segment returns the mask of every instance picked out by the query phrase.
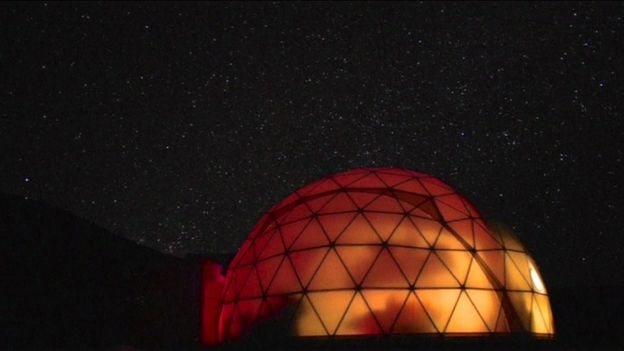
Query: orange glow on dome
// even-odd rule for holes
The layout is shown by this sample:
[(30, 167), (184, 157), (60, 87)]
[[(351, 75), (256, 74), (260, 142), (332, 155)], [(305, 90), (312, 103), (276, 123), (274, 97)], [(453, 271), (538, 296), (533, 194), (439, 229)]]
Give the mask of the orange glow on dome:
[(552, 315), (546, 290), (536, 265), (517, 238), (505, 228), (488, 226), (472, 204), (439, 179), (414, 171), (388, 168), (384, 169), (357, 169), (326, 177), (300, 189), (272, 208), (258, 223), (242, 246), (229, 267), (222, 299), (223, 306), (219, 323), (220, 341), (238, 338), (257, 322), (278, 315), (287, 305), (294, 309), (293, 334), (297, 336), (408, 334), (435, 334), (454, 335), (507, 333), (521, 331), (549, 335), (554, 333)]

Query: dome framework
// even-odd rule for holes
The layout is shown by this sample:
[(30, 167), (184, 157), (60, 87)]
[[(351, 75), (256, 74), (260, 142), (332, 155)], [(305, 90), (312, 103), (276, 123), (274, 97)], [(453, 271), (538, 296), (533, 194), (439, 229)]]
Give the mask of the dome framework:
[(300, 189), (269, 210), (257, 224), (231, 263), (226, 277), (218, 335), (222, 341), (238, 338), (258, 322), (278, 315), (287, 309), (294, 309), (293, 334), (302, 337), (413, 334), (473, 335), (521, 332), (552, 336), (554, 329), (549, 299), (536, 264), (513, 233), (499, 226), (488, 227), (472, 204), (439, 179), (419, 172), (395, 168), (380, 169), (354, 169), (326, 177)]

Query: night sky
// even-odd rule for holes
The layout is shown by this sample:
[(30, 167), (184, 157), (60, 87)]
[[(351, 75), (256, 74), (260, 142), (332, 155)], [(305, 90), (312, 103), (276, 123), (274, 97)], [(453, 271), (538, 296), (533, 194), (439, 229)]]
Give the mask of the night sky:
[(616, 273), (624, 266), (624, 162), (624, 5), (620, 3), (443, 4), (437, 3), (370, 4), (264, 3), (235, 4), (1, 3), (0, 8), (0, 191), (57, 206), (131, 239), (172, 254), (234, 252), (263, 213), (294, 190), (324, 175), (362, 166), (394, 166), (419, 170), (440, 177), (472, 200), (486, 217), (498, 219), (513, 227), (540, 264), (547, 283), (557, 286), (622, 284), (624, 276)]

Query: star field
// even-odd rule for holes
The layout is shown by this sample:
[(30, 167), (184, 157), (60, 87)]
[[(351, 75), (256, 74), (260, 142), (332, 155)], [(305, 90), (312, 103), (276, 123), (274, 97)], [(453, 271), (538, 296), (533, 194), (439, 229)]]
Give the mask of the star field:
[(622, 232), (624, 126), (622, 97), (624, 93), (624, 7), (620, 3), (441, 4), (435, 3), (373, 4), (319, 4), (311, 3), (121, 4), (5, 3), (0, 6), (0, 102), (1, 192), (15, 194), (65, 209), (140, 243), (175, 254), (235, 251), (264, 211), (298, 188), (324, 175), (360, 166), (393, 166), (415, 169), (440, 177), (472, 200), (486, 217), (500, 219), (514, 228), (540, 264), (547, 281), (556, 284), (613, 284), (612, 267), (624, 264)]

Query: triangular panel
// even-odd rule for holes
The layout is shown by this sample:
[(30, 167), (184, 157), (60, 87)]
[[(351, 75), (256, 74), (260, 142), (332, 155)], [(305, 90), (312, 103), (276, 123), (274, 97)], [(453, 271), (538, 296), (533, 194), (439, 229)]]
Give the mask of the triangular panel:
[(357, 214), (353, 213), (339, 213), (335, 214), (327, 215), (322, 215), (317, 218), (323, 228), (328, 237), (330, 241), (334, 241), (345, 229), (351, 222)]
[(252, 241), (247, 240), (243, 245), (240, 250), (238, 255), (236, 256), (240, 255), (241, 256), (240, 260), (236, 260), (236, 265), (232, 267), (238, 267), (251, 264), (255, 261), (256, 257), (255, 252)]
[(421, 289), (416, 290), (416, 294), (434, 323), (438, 331), (442, 332), (446, 326), (450, 316), (454, 308), (461, 290), (457, 289)]
[(506, 282), (507, 288), (515, 290), (520, 290), (531, 291), (531, 285), (520, 272), (517, 267), (513, 260), (509, 257), (509, 251), (505, 255), (505, 260)]
[(257, 255), (259, 259), (262, 259), (284, 253), (284, 247), (282, 241), (281, 235), (279, 231), (274, 231), (267, 243), (262, 249), (262, 251), (259, 251)]
[(242, 298), (258, 297), (262, 296), (262, 290), (255, 268), (253, 268), (250, 273), (245, 284), (239, 293), (239, 297)]
[(495, 250), (491, 251), (479, 251), (478, 256), (496, 277), (501, 285), (501, 286), (505, 286), (505, 274), (504, 252), (501, 250)]
[(303, 232), (295, 241), (289, 249), (293, 250), (311, 248), (325, 246), (329, 244), (327, 237), (323, 229), (317, 219), (313, 219), (308, 225)]
[(318, 270), (310, 282), (308, 289), (311, 290), (336, 289), (347, 288), (355, 288), (351, 278), (334, 250), (331, 248), (327, 255), (322, 262)]
[(334, 181), (335, 181), (339, 184), (344, 187), (348, 187), (352, 184), (360, 179), (367, 178), (371, 175), (371, 171), (363, 170), (361, 171), (355, 171), (337, 175), (333, 177)]
[(380, 180), (374, 173), (371, 173), (365, 177), (359, 179), (349, 184), (348, 188), (374, 188), (383, 189), (388, 186)]
[(380, 196), (379, 193), (375, 192), (368, 192), (352, 191), (347, 194), (351, 197), (351, 198), (358, 208), (364, 208), (378, 197)]
[(476, 250), (499, 249), (503, 246), (491, 235), (489, 231), (479, 224), (478, 221), (474, 221), (473, 229), (475, 237)]
[(507, 251), (507, 254), (511, 259), (520, 273), (521, 273), (525, 281), (531, 285), (532, 281), (530, 274), (528, 259), (527, 254), (523, 253), (515, 252), (511, 251)]
[(446, 328), (446, 333), (473, 333), (477, 332), (484, 333), (489, 332), (489, 330), (474, 306), (464, 291), (460, 296), (457, 305), (454, 310), (453, 314)]
[(498, 315), (501, 308), (501, 299), (497, 292), (492, 290), (485, 290), (467, 289), (466, 292), (471, 301), (483, 319), (490, 331), (495, 331)]
[(470, 248), (474, 247), (474, 236), (473, 231), (472, 220), (462, 220), (459, 221), (448, 223), (448, 226), (468, 244)]
[(423, 185), (427, 190), (430, 194), (435, 196), (448, 194), (453, 193), (453, 190), (445, 184), (436, 178), (432, 177), (424, 177), (420, 179), (420, 180)]
[(362, 293), (368, 305), (372, 311), (383, 330), (384, 334), (389, 334), (393, 324), (404, 303), (409, 292), (408, 290), (367, 289), (363, 289)]
[(468, 211), (461, 200), (461, 197), (457, 194), (455, 193), (453, 194), (441, 196), (436, 197), (436, 201), (439, 202), (443, 203), (462, 213), (465, 217), (468, 217), (469, 215)]
[(414, 217), (410, 217), (412, 222), (429, 244), (429, 245), (433, 245), (439, 234), (442, 228), (441, 224), (434, 220), (426, 219), (418, 217)]
[(337, 237), (336, 243), (341, 244), (378, 244), (381, 242), (378, 235), (376, 233), (364, 216), (358, 215), (338, 238)]
[(288, 255), (303, 286), (307, 286), (312, 276), (318, 268), (322, 260), (326, 255), (329, 248), (325, 247), (316, 249), (292, 252)]
[(391, 193), (386, 192), (386, 193), (378, 197), (372, 202), (366, 206), (365, 211), (371, 211), (390, 212), (394, 213), (403, 214), (404, 210), (397, 200), (393, 197)]
[(392, 247), (391, 245), (388, 249), (397, 262), (401, 270), (405, 275), (410, 283), (414, 282), (418, 274), (419, 274), (431, 251), (427, 249), (416, 249), (400, 247)]
[(462, 198), (462, 202), (463, 202), (465, 207), (468, 211), (468, 212), (472, 217), (477, 218), (482, 217), (471, 202), (464, 198)]
[(525, 330), (529, 330), (531, 317), (532, 297), (532, 292), (507, 292), (508, 295), (520, 320)]
[(259, 262), (256, 266), (256, 268), (260, 282), (264, 291), (266, 291), (274, 276), (284, 257), (275, 257)]
[(394, 189), (401, 190), (405, 191), (422, 195), (429, 195), (429, 194), (420, 182), (417, 179), (413, 179), (394, 186)]
[(242, 266), (244, 267), (239, 267), (236, 271), (236, 278), (233, 282), (233, 284), (231, 287), (236, 294), (236, 296), (238, 296), (243, 288), (246, 284), (249, 278), (253, 271), (253, 266)]
[(336, 332), (336, 335), (377, 335), (382, 333), (382, 332), (375, 318), (360, 293), (356, 293), (345, 315)]
[[(412, 193), (408, 193), (403, 191), (397, 190), (393, 190), (393, 194), (397, 197), (397, 200), (405, 212), (413, 212), (412, 214), (427, 218), (432, 216), (426, 211), (430, 210), (429, 206), (433, 206), (429, 197), (423, 195)], [(426, 207), (418, 213), (414, 212), (422, 206)]]
[(292, 266), (289, 259), (285, 258), (282, 263), (277, 272), (275, 277), (271, 283), (267, 292), (269, 295), (288, 293), (296, 292), (300, 292), (302, 288), (300, 284)]
[(376, 213), (367, 212), (364, 215), (381, 239), (382, 241), (386, 241), (390, 237), (401, 221), (405, 216), (402, 214)]
[[(255, 254), (258, 258), (263, 253), (264, 249), (278, 231), (279, 230), (275, 229), (270, 231), (256, 237), (253, 241), (253, 248), (255, 252)], [(265, 254), (265, 256), (261, 258), (263, 258), (267, 257)], [(278, 237), (279, 241), (280, 240), (282, 239)]]
[(317, 213), (328, 203), (338, 194), (334, 193), (331, 193), (324, 196), (308, 198), (304, 204), (306, 206), (307, 206), (312, 214)]
[(396, 245), (426, 248), (430, 246), (417, 229), (409, 217), (404, 217), (396, 228), (391, 236), (387, 242), (392, 245)]
[(390, 254), (386, 249), (383, 249), (362, 283), (362, 287), (375, 288), (379, 288), (402, 287), (407, 288), (409, 284), (403, 274)]
[(462, 243), (449, 231), (445, 228), (443, 228), (440, 233), (434, 245), (434, 246), (437, 249), (465, 250), (466, 249)]
[(333, 335), (347, 308), (353, 297), (354, 292), (350, 290), (341, 290), (343, 291), (313, 292), (308, 293), (308, 297), (318, 313), (329, 334)]
[(472, 256), (468, 251), (445, 251), (439, 250), (435, 252), (441, 260), (451, 272), (458, 282), (464, 282), (467, 276)]
[(551, 308), (548, 296), (539, 294), (533, 294), (536, 300), (540, 311), (544, 319), (546, 327), (548, 333), (554, 333), (553, 321)]
[(493, 289), (493, 286), (484, 272), (483, 269), (477, 261), (478, 260), (473, 260), (471, 265), (467, 279), (465, 284), (467, 288), (474, 288)]
[(336, 191), (341, 186), (332, 179), (324, 179), (316, 183), (306, 187), (304, 192), (301, 192), (301, 197), (305, 196), (327, 192)]
[[(541, 311), (538, 305), (537, 301), (533, 296), (532, 307), (532, 311), (531, 326), (532, 332), (536, 333), (545, 334), (549, 332), (548, 328)], [(535, 294), (532, 295), (535, 296)]]
[(438, 258), (435, 254), (431, 254), (416, 281), (416, 288), (440, 288), (444, 287), (448, 288), (453, 287), (460, 287), (459, 283), (451, 273)]
[(407, 300), (394, 325), (391, 333), (400, 334), (432, 333), (438, 332), (419, 301), (413, 293), (410, 293)]
[(352, 211), (354, 212), (358, 209), (349, 196), (345, 192), (340, 192), (330, 201), (321, 208), (318, 212), (320, 214), (326, 214), (339, 212)]
[(302, 201), (302, 197), (303, 195), (301, 191), (305, 189), (299, 189), (284, 199), (279, 203), (272, 207), (269, 212), (275, 211), (275, 210), (288, 207), (292, 207), (296, 206)]
[(304, 203), (303, 203), (296, 206), (291, 209), (281, 217), (279, 218), (279, 222), (283, 225), (294, 222), (303, 220), (312, 217), (312, 212), (308, 206)]
[(432, 199), (429, 199), (419, 203), (415, 208), (410, 211), (410, 214), (416, 217), (421, 217), (438, 221), (443, 219), (437, 207), (434, 203)]
[(307, 296), (304, 296), (301, 301), (296, 316), (295, 332), (297, 336), (322, 336), (327, 335), (327, 332), (319, 318), (317, 313), (312, 306)]
[(378, 255), (382, 247), (376, 246), (336, 246), (336, 250), (346, 267), (351, 276), (354, 280), (355, 284), (361, 284), (364, 277), (371, 267)]
[(521, 251), (525, 251), (524, 247), (523, 246), (516, 237), (515, 235), (508, 230), (504, 229), (500, 231), (500, 234), (503, 240), (505, 248), (508, 249)]
[(377, 174), (383, 179), (384, 183), (391, 187), (395, 187), (395, 186), (405, 182), (410, 179), (412, 179), (412, 177), (408, 175), (400, 175), (391, 173), (381, 172)]
[(496, 333), (510, 333), (511, 331), (506, 315), (503, 308), (501, 308), (500, 311), (495, 330)]
[(305, 219), (295, 222), (283, 225), (280, 228), (280, 232), (284, 241), (286, 248), (290, 248), (296, 239), (298, 239), (300, 235), (304, 232), (306, 228), (311, 222), (315, 221), (313, 217), (309, 219)]

